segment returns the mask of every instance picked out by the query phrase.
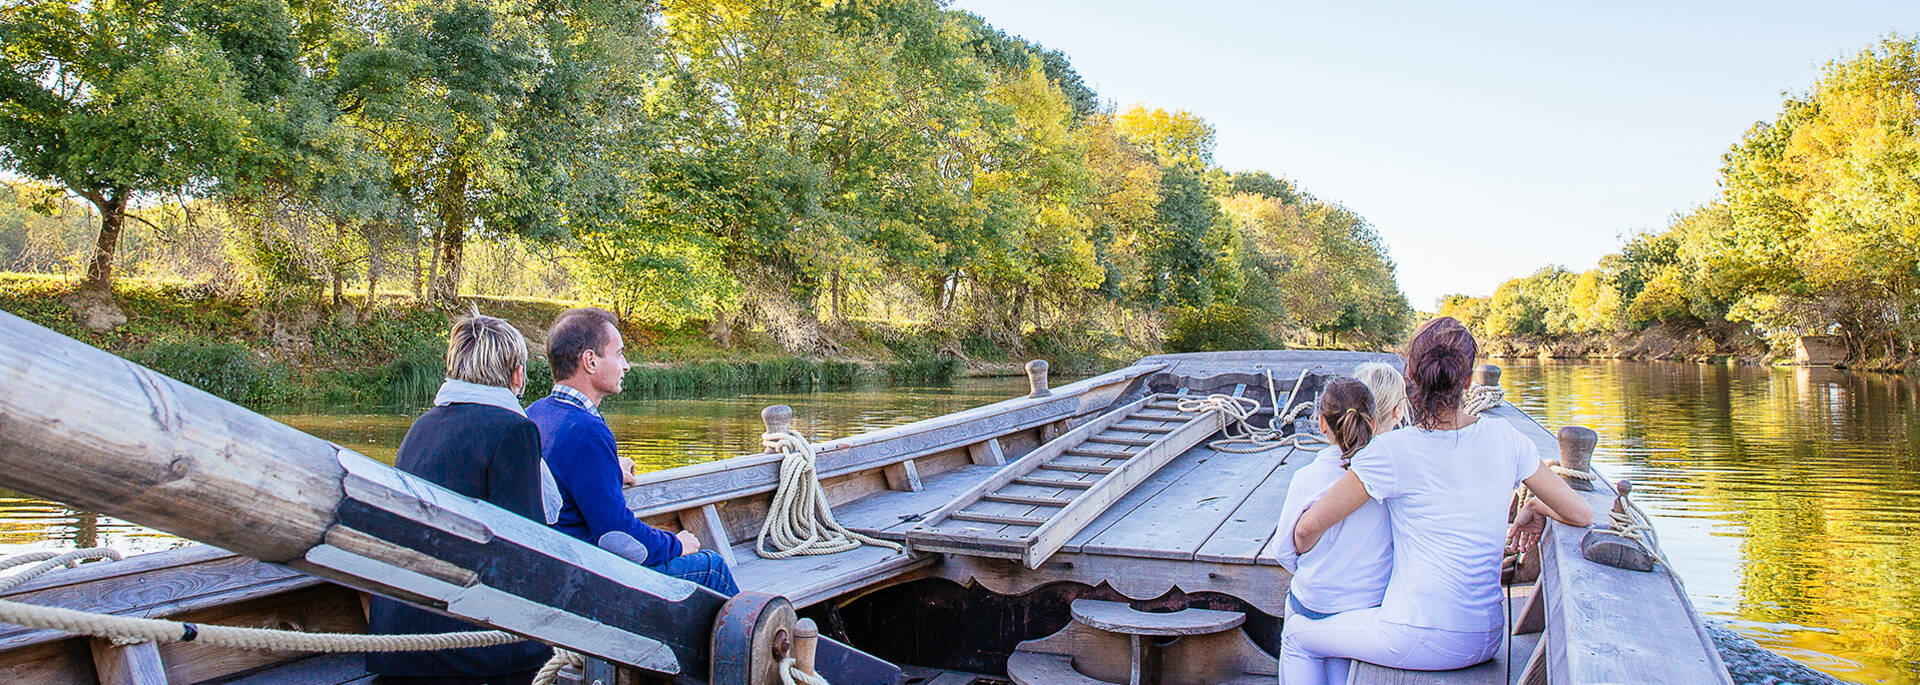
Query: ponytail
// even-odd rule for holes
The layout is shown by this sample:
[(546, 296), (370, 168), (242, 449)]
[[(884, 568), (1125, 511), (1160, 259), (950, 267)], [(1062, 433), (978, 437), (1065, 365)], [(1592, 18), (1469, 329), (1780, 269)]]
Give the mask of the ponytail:
[(1376, 428), (1374, 424), (1372, 396), (1366, 386), (1353, 378), (1342, 377), (1331, 380), (1320, 394), (1317, 410), (1320, 417), (1325, 420), (1332, 433), (1329, 437), (1342, 452), (1343, 468), (1349, 464), (1354, 454), (1367, 445), (1374, 436)]

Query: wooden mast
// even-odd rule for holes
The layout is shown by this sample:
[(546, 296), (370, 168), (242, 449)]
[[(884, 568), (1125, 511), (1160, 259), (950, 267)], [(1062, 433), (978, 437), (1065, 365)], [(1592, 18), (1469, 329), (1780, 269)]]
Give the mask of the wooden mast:
[[(492, 505), (462, 496), (12, 315), (0, 311), (0, 485), (287, 566), (360, 590), (386, 595), (449, 615), (648, 671), (707, 681), (716, 640), (739, 644), (732, 632), (753, 635), (758, 626), (716, 625), (727, 599), (695, 584), (664, 576)], [(743, 595), (732, 602), (777, 604), (785, 600), (767, 595)]]

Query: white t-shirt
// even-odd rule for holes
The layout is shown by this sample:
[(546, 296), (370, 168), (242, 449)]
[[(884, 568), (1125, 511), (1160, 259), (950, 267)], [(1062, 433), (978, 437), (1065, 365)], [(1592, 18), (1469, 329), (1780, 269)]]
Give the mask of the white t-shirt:
[(1276, 532), (1279, 563), (1293, 573), (1290, 590), (1296, 599), (1307, 608), (1324, 614), (1380, 606), (1388, 585), (1393, 555), (1387, 508), (1372, 498), (1347, 517), (1327, 530), (1306, 556), (1296, 555), (1292, 535), (1300, 516), (1348, 472), (1341, 466), (1342, 454), (1338, 446), (1321, 449), (1314, 461), (1293, 474)]
[(1430, 431), (1415, 427), (1392, 431), (1376, 438), (1350, 462), (1371, 497), (1386, 505), (1394, 548), (1392, 577), (1381, 606), (1380, 619), (1411, 626), (1466, 632), (1479, 632), (1502, 628), (1500, 571), (1508, 524), (1507, 515), (1512, 490), (1542, 467), (1535, 445), (1503, 419), (1485, 417), (1456, 431)]

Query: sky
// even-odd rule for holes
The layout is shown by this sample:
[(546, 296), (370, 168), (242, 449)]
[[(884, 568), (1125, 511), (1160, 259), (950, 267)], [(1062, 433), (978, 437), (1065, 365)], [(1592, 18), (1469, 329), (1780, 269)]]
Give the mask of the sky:
[(1920, 33), (1920, 2), (1287, 2), (955, 0), (951, 6), (975, 12), (1000, 29), (1063, 52), (1104, 101), (1192, 111), (1217, 127), (1216, 162), (1230, 171), (1262, 170), (1295, 180), (1310, 194), (1350, 207), (1371, 222), (1390, 248), (1403, 290), (1417, 310), (1432, 311), (1445, 293), (1489, 294), (1503, 281), (1552, 263), (1581, 271), (1618, 249), (1624, 236), (1665, 227), (1676, 213), (1715, 199), (1721, 157), (1756, 121), (1773, 119), (1786, 93), (1809, 90), (1828, 60), (1854, 55), (1887, 35)]

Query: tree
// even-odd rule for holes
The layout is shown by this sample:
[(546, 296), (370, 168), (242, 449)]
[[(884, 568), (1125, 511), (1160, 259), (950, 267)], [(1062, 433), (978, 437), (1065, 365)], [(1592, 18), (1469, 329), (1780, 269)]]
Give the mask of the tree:
[(39, 1), (8, 8), (0, 23), (0, 109), (0, 164), (10, 171), (60, 184), (94, 205), (102, 221), (83, 287), (85, 292), (110, 301), (116, 250), (132, 205), (140, 195), (201, 190), (232, 174), (254, 147), (250, 95), (271, 95), (283, 67), (274, 33), (289, 28), (284, 8), (275, 0), (228, 3), (165, 2), (144, 4)]

